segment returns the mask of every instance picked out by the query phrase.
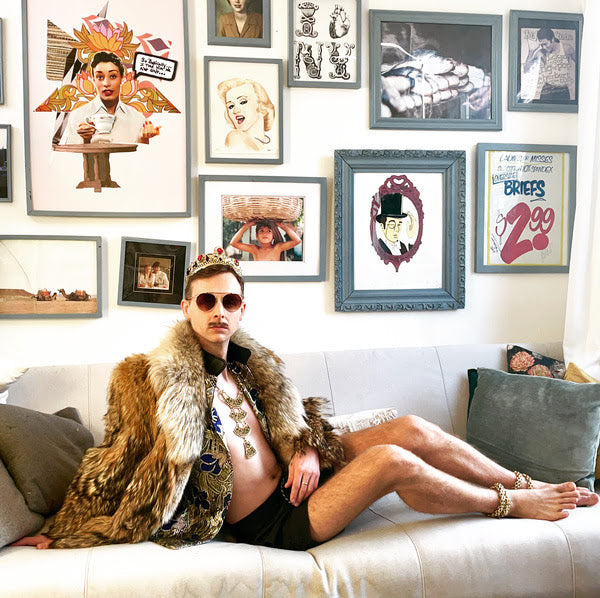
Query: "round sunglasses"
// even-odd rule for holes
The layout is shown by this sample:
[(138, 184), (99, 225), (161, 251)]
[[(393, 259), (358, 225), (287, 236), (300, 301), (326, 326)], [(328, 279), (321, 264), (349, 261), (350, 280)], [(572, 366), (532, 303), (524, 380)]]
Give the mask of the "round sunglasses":
[(239, 294), (233, 293), (211, 293), (208, 292), (199, 294), (191, 300), (195, 300), (196, 304), (201, 311), (207, 312), (212, 310), (216, 305), (218, 300), (217, 295), (222, 295), (221, 303), (227, 311), (232, 312), (239, 310), (243, 303), (243, 299)]

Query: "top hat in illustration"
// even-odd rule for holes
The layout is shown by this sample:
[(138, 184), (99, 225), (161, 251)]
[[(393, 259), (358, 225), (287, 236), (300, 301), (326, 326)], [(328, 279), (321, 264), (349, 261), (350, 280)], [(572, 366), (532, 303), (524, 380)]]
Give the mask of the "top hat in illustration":
[(382, 223), (382, 220), (387, 217), (398, 218), (407, 218), (407, 213), (402, 212), (402, 201), (403, 195), (399, 193), (392, 193), (381, 196), (381, 212), (376, 217), (377, 222)]

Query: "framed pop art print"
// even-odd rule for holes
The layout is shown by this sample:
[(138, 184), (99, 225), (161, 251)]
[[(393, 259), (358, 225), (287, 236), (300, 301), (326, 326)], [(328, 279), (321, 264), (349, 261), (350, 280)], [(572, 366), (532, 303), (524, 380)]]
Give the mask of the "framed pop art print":
[(571, 112), (578, 112), (580, 59), (583, 19), (582, 14), (523, 11), (514, 11), (510, 11), (509, 49), (509, 88), (508, 109), (515, 111)]
[(217, 45), (265, 47), (271, 47), (271, 0), (207, 0), (208, 45)]
[(210, 163), (250, 163), (283, 164), (283, 106), (282, 61), (278, 59), (236, 58), (207, 56), (204, 60), (205, 86), (205, 162)]
[(228, 255), (239, 260), (246, 280), (255, 281), (321, 281), (325, 279), (327, 215), (326, 208), (326, 179), (319, 177), (254, 177), (215, 175), (199, 175), (199, 213), (205, 217), (200, 219), (199, 238), (199, 251), (210, 252), (216, 247), (223, 247)]
[(184, 292), (185, 271), (189, 262), (190, 252), (190, 243), (186, 242), (146, 239), (123, 237), (121, 244), (121, 256), (117, 304), (122, 305), (179, 308)]
[(190, 215), (189, 95), (188, 91), (187, 0), (175, 0), (166, 12), (158, 0), (81, 0), (75, 3), (68, 0), (23, 0), (24, 80), (26, 180), (28, 213), (34, 215), (147, 217), (181, 217)]
[(497, 130), (502, 129), (501, 76), (502, 15), (393, 11), (370, 10), (370, 128), (408, 129)]
[(575, 210), (576, 182), (576, 146), (563, 146), (523, 144), (479, 144), (477, 148), (477, 237), (475, 272), (516, 272), (529, 273), (552, 272), (568, 272), (570, 251)]
[(389, 150), (335, 150), (335, 311), (389, 311), (459, 309), (464, 307), (465, 295), (464, 253), (465, 249), (465, 151)]
[(89, 236), (19, 235), (0, 235), (0, 318), (93, 318), (102, 316), (102, 238)]
[(319, 0), (312, 2), (289, 0), (288, 12), (289, 16), (288, 29), (288, 86), (300, 87), (359, 88), (361, 83), (361, 0)]

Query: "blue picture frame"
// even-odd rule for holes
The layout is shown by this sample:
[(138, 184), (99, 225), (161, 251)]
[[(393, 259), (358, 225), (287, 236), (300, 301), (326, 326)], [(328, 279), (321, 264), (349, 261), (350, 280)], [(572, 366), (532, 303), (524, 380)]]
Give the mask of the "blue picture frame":
[[(449, 310), (465, 308), (465, 152), (452, 150), (380, 150), (352, 149), (348, 150), (335, 150), (335, 196), (334, 219), (335, 241), (335, 311), (396, 311)], [(360, 288), (355, 282), (359, 263), (356, 258), (359, 252), (373, 256), (376, 252), (384, 263), (388, 273), (401, 268), (413, 268), (412, 273), (418, 281), (420, 272), (416, 266), (416, 250), (423, 248), (427, 251), (426, 237), (418, 233), (417, 240), (408, 253), (400, 257), (388, 256), (378, 250), (375, 238), (371, 235), (371, 242), (358, 240), (355, 223), (369, 215), (369, 202), (371, 226), (376, 218), (378, 195), (366, 198), (355, 193), (358, 183), (374, 173), (379, 174), (377, 184), (384, 179), (388, 182), (391, 174), (407, 180), (421, 176), (439, 178), (437, 203), (433, 204), (427, 197), (412, 202), (424, 205), (417, 211), (438, 220), (439, 238), (435, 240), (440, 253), (436, 257), (439, 267), (438, 277), (441, 282), (438, 286), (417, 285), (413, 288)], [(373, 263), (381, 270), (381, 262), (372, 258)], [(369, 189), (378, 191), (369, 181)], [(406, 200), (408, 191), (402, 191)]]
[[(249, 12), (255, 12), (261, 15), (262, 19), (262, 36), (254, 38), (244, 37), (224, 36), (219, 34), (218, 24), (221, 13), (217, 4), (227, 4), (227, 0), (207, 0), (207, 39), (209, 45), (218, 45), (248, 47), (257, 47), (266, 48), (271, 47), (271, 0), (255, 0), (248, 2), (249, 8)], [(261, 9), (256, 12), (256, 8)]]
[[(486, 273), (565, 273), (569, 271), (569, 261), (575, 213), (577, 158), (577, 147), (568, 145), (514, 144), (494, 144), (482, 143), (477, 145), (477, 220), (475, 262), (475, 271)], [(491, 193), (496, 184), (500, 191)]]
[[(510, 10), (509, 31), (509, 73), (508, 110), (515, 111), (574, 113), (578, 112), (581, 44), (583, 25), (583, 15), (576, 13), (543, 12)], [(556, 59), (547, 77), (544, 73), (548, 51), (542, 44), (555, 48)]]
[(370, 41), (370, 129), (502, 130), (501, 73), (502, 41), (502, 15), (428, 12), (369, 10)]

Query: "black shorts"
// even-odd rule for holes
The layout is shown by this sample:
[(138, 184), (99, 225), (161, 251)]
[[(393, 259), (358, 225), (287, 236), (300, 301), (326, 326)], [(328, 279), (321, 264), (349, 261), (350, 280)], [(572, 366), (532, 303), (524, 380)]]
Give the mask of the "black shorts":
[(319, 544), (311, 538), (308, 514), (308, 499), (296, 507), (289, 502), (289, 489), (283, 488), (284, 480), (282, 479), (273, 492), (257, 509), (230, 527), (237, 540), (245, 543), (292, 550), (306, 550)]

